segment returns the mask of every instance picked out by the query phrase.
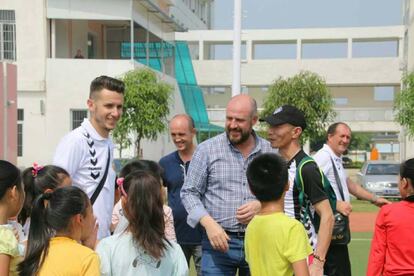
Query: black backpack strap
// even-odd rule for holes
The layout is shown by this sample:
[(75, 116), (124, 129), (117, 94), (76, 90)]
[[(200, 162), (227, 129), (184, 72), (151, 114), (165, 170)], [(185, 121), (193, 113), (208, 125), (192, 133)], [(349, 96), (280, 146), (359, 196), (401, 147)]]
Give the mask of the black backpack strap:
[(97, 187), (90, 199), (92, 205), (93, 205), (100, 193), (106, 181), (109, 168), (110, 158), (110, 148), (108, 145), (108, 156), (105, 170), (104, 174)]
[(331, 161), (334, 173), (335, 179), (339, 192), (340, 192), (341, 200), (344, 201), (345, 199), (344, 195), (343, 190), (342, 184), (340, 178), (335, 164), (332, 158), (331, 157)]

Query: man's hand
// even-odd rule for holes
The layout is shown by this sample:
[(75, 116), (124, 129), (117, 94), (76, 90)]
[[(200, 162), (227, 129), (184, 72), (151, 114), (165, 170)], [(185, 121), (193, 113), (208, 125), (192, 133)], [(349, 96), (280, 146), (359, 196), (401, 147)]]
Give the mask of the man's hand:
[(311, 264), (309, 268), (310, 276), (323, 276), (323, 270), (324, 264), (317, 260), (318, 259), (313, 259), (313, 263)]
[(337, 211), (346, 216), (349, 216), (352, 211), (352, 206), (349, 202), (343, 201), (338, 200), (336, 206)]
[(378, 207), (382, 207), (382, 206), (387, 204), (391, 204), (391, 202), (384, 198), (380, 197), (379, 197), (373, 202), (372, 203)]
[(261, 207), (261, 205), (259, 201), (255, 200), (250, 202), (246, 203), (239, 207), (236, 213), (236, 219), (242, 224), (248, 224), (253, 217), (260, 211)]
[(228, 243), (230, 239), (227, 234), (224, 230), (211, 216), (207, 215), (200, 220), (201, 225), (205, 228), (210, 243), (214, 250), (217, 250), (221, 252), (227, 252), (229, 248)]

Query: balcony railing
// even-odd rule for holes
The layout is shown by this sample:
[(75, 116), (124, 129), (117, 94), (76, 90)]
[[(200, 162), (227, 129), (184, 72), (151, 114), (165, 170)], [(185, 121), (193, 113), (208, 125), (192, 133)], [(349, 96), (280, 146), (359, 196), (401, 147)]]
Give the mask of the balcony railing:
[[(394, 111), (390, 108), (335, 108), (337, 115), (335, 121), (355, 122), (392, 122), (394, 118)], [(207, 110), (210, 121), (216, 122), (225, 121), (225, 108), (208, 108)], [(258, 110), (261, 111), (261, 109)]]

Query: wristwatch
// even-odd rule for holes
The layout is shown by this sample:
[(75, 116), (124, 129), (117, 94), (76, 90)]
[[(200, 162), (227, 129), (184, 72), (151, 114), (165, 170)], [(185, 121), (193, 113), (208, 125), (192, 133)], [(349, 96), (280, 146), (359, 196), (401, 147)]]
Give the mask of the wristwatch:
[(377, 202), (378, 198), (378, 196), (374, 194), (373, 194), (372, 198), (370, 200), (371, 203), (374, 204)]

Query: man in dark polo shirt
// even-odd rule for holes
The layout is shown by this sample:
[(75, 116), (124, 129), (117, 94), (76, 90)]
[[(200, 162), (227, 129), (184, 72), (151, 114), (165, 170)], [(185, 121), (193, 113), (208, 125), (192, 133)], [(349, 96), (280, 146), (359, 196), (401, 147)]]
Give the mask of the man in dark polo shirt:
[(159, 162), (164, 171), (163, 177), (164, 185), (167, 189), (168, 193), (168, 204), (173, 211), (174, 223), (177, 241), (185, 254), (188, 264), (192, 255), (196, 267), (197, 273), (200, 276), (201, 272), (200, 268), (201, 264), (201, 230), (200, 226), (193, 228), (187, 224), (187, 213), (181, 201), (180, 193), (190, 161), (196, 147), (193, 141), (196, 131), (193, 119), (189, 116), (185, 114), (178, 114), (171, 119), (169, 126), (170, 134), (177, 150), (163, 157)]

